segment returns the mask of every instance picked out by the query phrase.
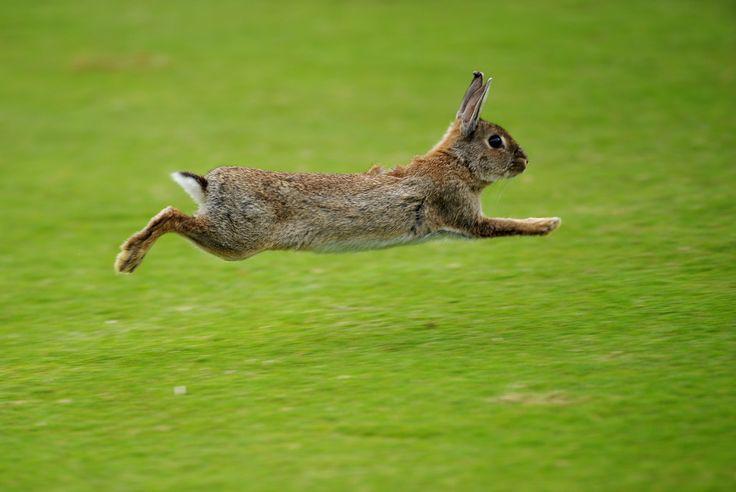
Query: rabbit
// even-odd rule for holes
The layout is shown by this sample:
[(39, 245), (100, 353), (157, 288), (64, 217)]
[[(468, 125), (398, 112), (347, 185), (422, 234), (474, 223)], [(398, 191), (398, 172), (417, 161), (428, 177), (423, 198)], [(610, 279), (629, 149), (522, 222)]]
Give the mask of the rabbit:
[(360, 174), (331, 174), (275, 172), (241, 167), (219, 167), (202, 176), (188, 172), (173, 172), (172, 177), (200, 207), (192, 217), (172, 207), (165, 208), (151, 219), (147, 226), (123, 243), (114, 267), (120, 273), (131, 273), (140, 265), (145, 255), (159, 237), (171, 231), (184, 236), (206, 251), (226, 260), (241, 260), (267, 250), (298, 250), (324, 252), (367, 250), (421, 242), (440, 237), (485, 238), (518, 235), (546, 235), (560, 226), (560, 218), (491, 218), (483, 215), (479, 196), (482, 190), (497, 180), (514, 177), (524, 171), (528, 163), (527, 155), (508, 132), (501, 127), (479, 118), (489, 90), (491, 77), (484, 83), (484, 73), (475, 71), (455, 118), (440, 141), (426, 154), (414, 158), (409, 165), (385, 171), (378, 165)]

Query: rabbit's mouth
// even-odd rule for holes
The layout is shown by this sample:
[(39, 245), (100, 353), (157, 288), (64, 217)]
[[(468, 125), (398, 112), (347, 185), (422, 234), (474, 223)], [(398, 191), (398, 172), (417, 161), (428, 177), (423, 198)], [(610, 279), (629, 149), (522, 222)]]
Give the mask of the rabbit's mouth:
[(527, 159), (517, 159), (514, 160), (506, 173), (508, 177), (513, 177), (518, 175), (522, 173), (526, 169), (527, 163)]

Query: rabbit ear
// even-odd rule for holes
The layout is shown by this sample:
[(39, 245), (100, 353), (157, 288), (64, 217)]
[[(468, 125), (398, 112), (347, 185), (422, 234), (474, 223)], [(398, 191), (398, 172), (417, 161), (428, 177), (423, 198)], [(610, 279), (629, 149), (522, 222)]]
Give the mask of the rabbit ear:
[(477, 125), (481, 110), (487, 96), (490, 84), (492, 79), (489, 77), (484, 85), (483, 82), (483, 73), (477, 71), (473, 73), (474, 77), (464, 96), (460, 109), (458, 110), (457, 117), (460, 121), (463, 136), (467, 137), (475, 131)]
[(464, 95), (462, 102), (457, 114), (459, 118), (466, 108), (468, 104), (470, 99), (475, 93), (482, 85), (483, 81), (483, 73), (478, 71), (473, 71), (473, 79), (470, 84)]

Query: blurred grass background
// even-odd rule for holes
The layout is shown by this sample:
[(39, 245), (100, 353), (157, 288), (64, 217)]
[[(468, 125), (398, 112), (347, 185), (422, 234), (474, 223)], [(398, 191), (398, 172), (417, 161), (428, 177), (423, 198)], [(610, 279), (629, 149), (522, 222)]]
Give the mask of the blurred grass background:
[[(0, 8), (0, 486), (4, 490), (489, 490), (732, 490), (736, 484), (735, 298), (736, 12), (733, 2), (395, 2), (5, 1)], [(562, 216), (564, 225), (550, 237), (438, 243), (348, 255), (266, 253), (240, 263), (220, 262), (173, 235), (162, 238), (133, 277), (114, 276), (111, 266), (119, 244), (166, 204), (193, 211), (193, 203), (166, 175), (175, 169), (202, 172), (223, 164), (295, 171), (358, 172), (375, 163), (393, 166), (427, 150), (447, 128), (474, 68), (496, 78), (483, 117), (506, 126), (531, 157), (526, 174), (485, 191), (484, 209), (495, 216)], [(187, 386), (187, 395), (174, 396), (173, 387)]]

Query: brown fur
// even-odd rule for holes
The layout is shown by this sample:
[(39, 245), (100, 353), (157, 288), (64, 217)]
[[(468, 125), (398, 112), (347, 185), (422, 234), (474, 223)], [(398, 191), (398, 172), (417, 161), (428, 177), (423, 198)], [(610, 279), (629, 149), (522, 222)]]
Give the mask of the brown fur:
[[(296, 250), (333, 251), (371, 249), (416, 242), (447, 235), (471, 238), (485, 238), (515, 235), (544, 235), (557, 228), (561, 221), (557, 218), (507, 219), (484, 217), (481, 211), (480, 192), (497, 179), (512, 177), (522, 172), (528, 163), (525, 153), (502, 127), (479, 119), (480, 108), (487, 94), (489, 81), (484, 86), (482, 74), (476, 72), (455, 120), (441, 141), (428, 153), (413, 160), (408, 166), (387, 171), (376, 165), (363, 174), (302, 174), (274, 172), (238, 167), (223, 167), (215, 169), (203, 177), (187, 173), (179, 173), (198, 182), (204, 197), (196, 216), (192, 217), (170, 207), (157, 214), (142, 231), (135, 234), (123, 244), (115, 264), (116, 271), (130, 273), (140, 264), (146, 253), (159, 237), (168, 232), (175, 232), (188, 238), (205, 250), (227, 260), (243, 259), (265, 250)], [(488, 139), (493, 135), (501, 136), (504, 148), (492, 148)]]

